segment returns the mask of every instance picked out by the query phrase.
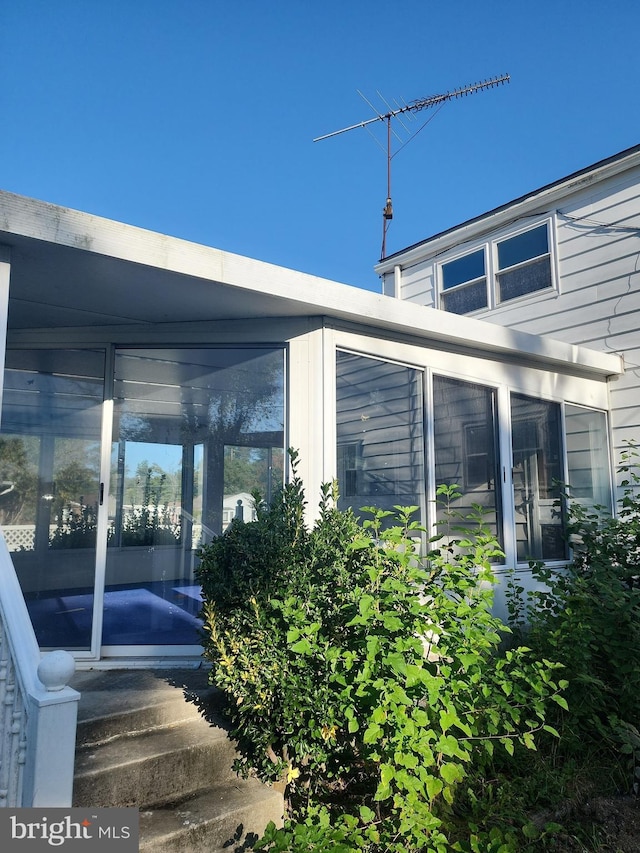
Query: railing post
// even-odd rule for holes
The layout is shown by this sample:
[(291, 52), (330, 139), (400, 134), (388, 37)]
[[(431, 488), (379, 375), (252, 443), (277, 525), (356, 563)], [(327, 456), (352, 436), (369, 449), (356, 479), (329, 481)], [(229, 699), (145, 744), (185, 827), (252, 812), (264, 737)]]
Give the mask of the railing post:
[(41, 655), (19, 582), (4, 537), (0, 532), (0, 691), (4, 696), (5, 711), (2, 727), (0, 770), (0, 803), (10, 807), (71, 807), (72, 799), (77, 710), (80, 693), (67, 686), (75, 668), (74, 658), (67, 651), (56, 651)]
[(27, 740), (28, 748), (24, 770), (22, 800), (23, 806), (69, 807), (72, 803), (77, 712), (79, 694), (67, 685), (75, 670), (74, 658), (67, 652), (59, 650), (44, 655), (38, 667), (37, 674), (43, 690), (29, 692), (27, 699)]

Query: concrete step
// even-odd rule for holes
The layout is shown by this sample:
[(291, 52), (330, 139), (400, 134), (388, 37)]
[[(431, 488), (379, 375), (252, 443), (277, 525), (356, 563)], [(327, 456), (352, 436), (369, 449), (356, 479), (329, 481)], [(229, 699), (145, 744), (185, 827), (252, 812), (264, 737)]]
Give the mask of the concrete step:
[(178, 722), (203, 718), (213, 723), (222, 723), (223, 694), (208, 684), (206, 670), (159, 671), (142, 670), (78, 672), (70, 684), (82, 694), (78, 712), (77, 747), (101, 743), (113, 738)]
[(251, 849), (251, 840), (261, 836), (268, 821), (282, 822), (283, 796), (255, 780), (240, 780), (231, 769), (236, 753), (221, 713), (222, 695), (209, 686), (205, 670), (161, 671), (131, 670), (78, 672), (71, 683), (80, 693), (73, 806), (89, 807), (135, 806), (140, 810), (140, 850), (156, 853), (219, 853)]
[(189, 720), (145, 732), (115, 738), (94, 746), (83, 747), (77, 752), (74, 779), (74, 806), (99, 805), (103, 807), (135, 806), (142, 808), (164, 802), (170, 802), (200, 790), (216, 782), (235, 781), (236, 775), (231, 768), (236, 754), (235, 747), (224, 729), (211, 726), (204, 720)]
[(233, 783), (212, 787), (208, 790), (168, 808), (144, 810), (140, 812), (140, 853), (224, 853), (229, 853), (252, 849), (252, 843), (261, 837), (269, 821), (282, 822), (283, 797), (275, 791), (254, 780), (237, 780)]

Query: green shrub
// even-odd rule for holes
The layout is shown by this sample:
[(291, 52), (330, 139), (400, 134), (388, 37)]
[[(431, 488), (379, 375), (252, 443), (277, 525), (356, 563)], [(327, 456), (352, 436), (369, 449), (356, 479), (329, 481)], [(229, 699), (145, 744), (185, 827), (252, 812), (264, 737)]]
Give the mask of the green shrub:
[[(150, 466), (145, 472), (143, 489), (142, 502), (140, 506), (134, 506), (124, 514), (121, 529), (121, 546), (151, 546), (170, 545), (175, 546), (180, 540), (180, 525), (175, 523), (172, 519), (172, 513), (167, 505), (161, 503), (167, 475), (163, 471), (160, 476), (155, 475), (153, 470)], [(110, 532), (110, 538), (116, 534), (113, 528)]]
[[(540, 564), (532, 565), (534, 578), (544, 586), (532, 595), (525, 606), (528, 623), (527, 641), (539, 656), (548, 656), (562, 663), (569, 685), (566, 695), (572, 713), (563, 720), (563, 747), (582, 749), (585, 739), (601, 743), (604, 738), (623, 752), (640, 752), (640, 601), (640, 477), (637, 472), (637, 451), (631, 446), (623, 456), (619, 471), (623, 476), (617, 516), (613, 517), (601, 508), (590, 510), (568, 497), (568, 531), (573, 549), (573, 562), (565, 569), (552, 569)], [(515, 609), (522, 611), (522, 589)]]
[(97, 505), (87, 505), (81, 504), (78, 510), (69, 502), (65, 503), (60, 501), (57, 509), (55, 529), (50, 537), (49, 547), (53, 549), (84, 548), (90, 548), (95, 546), (97, 526)]
[[(473, 769), (490, 760), (496, 744), (511, 754), (518, 743), (534, 750), (536, 733), (545, 728), (545, 705), (551, 699), (564, 705), (553, 663), (535, 659), (523, 648), (499, 652), (504, 625), (492, 615), (492, 560), (498, 548), (478, 514), (469, 522), (474, 534), (468, 536), (452, 523), (425, 559), (419, 554), (423, 530), (411, 518), (416, 507), (396, 507), (396, 515), (368, 507), (365, 522), (335, 508), (335, 488), (323, 486), (318, 522), (308, 531), (303, 522), (305, 499), (292, 454), (294, 477), (269, 508), (258, 502), (255, 523), (234, 522), (226, 533), (201, 550), (199, 578), (203, 588), (204, 652), (212, 667), (212, 682), (227, 692), (233, 732), (243, 754), (237, 769), (281, 784), (287, 791), (287, 821), (281, 830), (271, 825), (256, 849), (275, 851), (331, 850), (408, 851), (480, 850), (500, 852), (517, 849), (512, 835), (497, 828), (483, 836), (450, 820), (457, 793)], [(440, 487), (439, 498), (447, 503), (457, 497), (456, 487)]]

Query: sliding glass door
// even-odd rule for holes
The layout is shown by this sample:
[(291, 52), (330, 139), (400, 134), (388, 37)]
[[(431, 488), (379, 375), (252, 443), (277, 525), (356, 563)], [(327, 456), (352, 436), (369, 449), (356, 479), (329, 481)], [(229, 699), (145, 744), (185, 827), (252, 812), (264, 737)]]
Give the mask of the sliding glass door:
[(86, 652), (91, 649), (95, 596), (96, 552), (101, 479), (100, 475), (104, 361), (104, 352), (72, 350), (7, 351), (0, 444), (0, 524), (30, 612), (38, 642), (44, 648), (58, 648)]
[(284, 437), (283, 420), (283, 349), (244, 348), (150, 349), (118, 349), (115, 356), (113, 445), (109, 498), (109, 523), (104, 600), (103, 645), (106, 654), (152, 653), (160, 647), (198, 645), (200, 594), (195, 575), (198, 547), (224, 531), (235, 515), (250, 521), (252, 509), (251, 491), (258, 488), (264, 495), (272, 489), (274, 477), (281, 483)]
[[(227, 528), (234, 518), (252, 519), (254, 489), (267, 498), (282, 482), (284, 463), (284, 350), (280, 348), (209, 348), (117, 349), (107, 363), (104, 350), (16, 350), (7, 352), (0, 443), (0, 523), (42, 648), (65, 648), (84, 657), (166, 655), (199, 646), (200, 593), (195, 574), (198, 547)], [(105, 364), (114, 361), (113, 388), (105, 404)]]

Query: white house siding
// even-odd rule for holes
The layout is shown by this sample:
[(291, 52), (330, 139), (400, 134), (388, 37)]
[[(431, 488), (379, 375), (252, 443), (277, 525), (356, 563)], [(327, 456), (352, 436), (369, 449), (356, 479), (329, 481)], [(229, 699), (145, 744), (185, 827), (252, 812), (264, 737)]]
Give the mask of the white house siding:
[[(617, 462), (627, 440), (640, 441), (640, 165), (608, 179), (589, 182), (588, 177), (548, 207), (527, 208), (526, 217), (518, 218), (516, 205), (512, 226), (493, 231), (487, 230), (491, 214), (477, 225), (477, 244), (522, 228), (528, 219), (547, 214), (556, 216), (556, 247), (559, 287), (557, 292), (535, 294), (508, 302), (491, 310), (477, 312), (472, 316), (507, 327), (625, 356), (625, 374), (610, 382), (610, 395), (614, 456)], [(400, 298), (433, 305), (436, 264), (444, 250), (440, 243), (438, 255), (419, 262), (402, 272)], [(452, 231), (448, 250), (456, 246), (456, 231)], [(472, 248), (475, 242), (466, 233), (465, 248)], [(403, 263), (399, 254), (396, 263)]]
[(487, 320), (536, 334), (546, 334), (561, 340), (624, 355), (626, 373), (612, 382), (610, 395), (614, 457), (617, 461), (627, 440), (640, 440), (640, 170), (636, 170), (622, 183), (618, 180), (594, 193), (581, 192), (578, 197), (560, 205), (556, 229), (559, 278), (559, 293), (553, 297), (535, 296), (483, 314)]
[[(401, 298), (410, 301), (416, 302), (424, 306), (434, 307), (434, 299), (435, 287), (433, 274), (434, 270), (433, 263), (430, 261), (426, 263), (422, 262), (406, 268), (402, 270), (401, 283)], [(384, 295), (393, 295), (395, 285), (393, 272), (384, 277), (383, 288)]]

